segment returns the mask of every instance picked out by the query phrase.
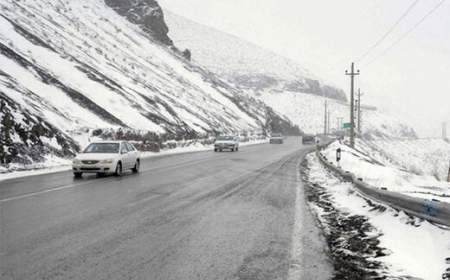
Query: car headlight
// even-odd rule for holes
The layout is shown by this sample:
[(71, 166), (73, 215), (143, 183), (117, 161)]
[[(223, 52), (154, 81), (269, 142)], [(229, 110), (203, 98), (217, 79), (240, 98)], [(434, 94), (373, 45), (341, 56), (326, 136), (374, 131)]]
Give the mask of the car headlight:
[(113, 163), (113, 159), (108, 159), (104, 160), (101, 160), (100, 163), (108, 164)]
[(77, 159), (73, 159), (73, 164), (81, 164), (81, 160)]

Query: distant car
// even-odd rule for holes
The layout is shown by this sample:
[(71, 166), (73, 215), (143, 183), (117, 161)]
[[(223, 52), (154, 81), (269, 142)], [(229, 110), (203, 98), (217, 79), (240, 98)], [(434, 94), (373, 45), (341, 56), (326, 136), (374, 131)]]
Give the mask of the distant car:
[(130, 143), (123, 141), (103, 141), (101, 142), (95, 142), (91, 143), (79, 154), (73, 159), (73, 173), (75, 178), (81, 178), (83, 173), (97, 173), (98, 175), (107, 174), (113, 174), (120, 177), (124, 171), (131, 169), (133, 173), (138, 173), (140, 166), (140, 155), (136, 148)]
[(284, 143), (284, 139), (283, 135), (278, 133), (275, 133), (271, 135), (269, 142), (271, 144), (282, 144)]
[(239, 150), (239, 137), (235, 136), (218, 136), (214, 144), (214, 151), (216, 152), (220, 152), (224, 150), (229, 150), (233, 152)]
[(306, 145), (309, 144), (314, 144), (315, 142), (315, 137), (312, 135), (303, 135), (302, 140), (302, 144)]

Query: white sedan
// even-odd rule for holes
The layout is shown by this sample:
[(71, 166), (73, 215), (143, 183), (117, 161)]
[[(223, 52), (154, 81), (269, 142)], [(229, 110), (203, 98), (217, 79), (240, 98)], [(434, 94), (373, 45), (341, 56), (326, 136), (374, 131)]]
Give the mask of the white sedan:
[(95, 142), (91, 143), (79, 154), (73, 159), (73, 173), (75, 178), (81, 178), (83, 173), (97, 173), (98, 175), (105, 174), (113, 174), (120, 177), (124, 171), (130, 169), (135, 173), (139, 173), (140, 161), (140, 157), (139, 153), (133, 145), (124, 141), (103, 141), (101, 142)]
[(215, 141), (214, 146), (214, 150), (215, 152), (219, 151), (221, 152), (226, 149), (230, 150), (231, 152), (238, 151), (239, 149), (239, 137), (235, 136), (218, 136)]

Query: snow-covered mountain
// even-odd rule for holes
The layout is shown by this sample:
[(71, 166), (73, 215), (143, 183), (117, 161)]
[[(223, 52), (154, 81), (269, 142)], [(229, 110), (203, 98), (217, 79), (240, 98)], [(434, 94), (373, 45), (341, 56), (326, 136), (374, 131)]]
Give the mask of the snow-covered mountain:
[(72, 154), (79, 148), (74, 135), (97, 128), (127, 128), (165, 135), (164, 139), (197, 137), (202, 134), (220, 131), (227, 132), (261, 128), (275, 119), (281, 125), (291, 127), (288, 121), (277, 115), (262, 103), (243, 94), (235, 88), (204, 69), (186, 60), (151, 32), (152, 24), (141, 26), (155, 16), (155, 1), (128, 1), (130, 5), (149, 3), (148, 13), (143, 15), (143, 19), (137, 19), (128, 13), (133, 8), (120, 6), (127, 1), (107, 1), (114, 9), (101, 0), (56, 1), (52, 0), (2, 0), (0, 4), (0, 96), (2, 103), (0, 112), (2, 149), (0, 159), (4, 163), (16, 162), (29, 163), (49, 153), (65, 156)]
[(296, 62), (274, 53), (237, 37), (197, 23), (169, 11), (165, 10), (165, 19), (169, 29), (169, 36), (174, 40), (176, 45), (191, 50), (193, 59), (213, 72), (225, 78), (230, 82), (243, 89), (256, 90), (291, 91), (318, 95), (345, 101), (346, 97), (344, 91), (322, 80), (316, 75), (303, 67)]
[[(264, 49), (237, 37), (197, 23), (169, 11), (165, 11), (165, 19), (169, 28), (169, 35), (178, 47), (191, 49), (192, 59), (218, 75), (225, 77), (230, 83), (234, 84), (249, 95), (263, 102), (273, 108), (275, 112), (288, 118), (304, 132), (313, 133), (323, 133), (324, 119), (324, 96), (327, 100), (330, 113), (330, 126), (333, 130), (337, 125), (337, 118), (341, 118), (343, 122), (348, 122), (349, 116), (349, 104), (343, 90), (332, 86), (322, 80), (296, 62)], [(369, 106), (364, 106), (363, 119), (363, 134), (369, 138), (415, 138), (416, 134), (410, 126), (399, 120)]]
[[(0, 5), (0, 163), (4, 166), (10, 164), (26, 164), (72, 156), (93, 132), (127, 129), (158, 143), (173, 139), (192, 139), (206, 137), (217, 132), (234, 133), (244, 130), (275, 130), (287, 133), (299, 133), (299, 127), (308, 133), (321, 131), (322, 95), (343, 108), (347, 107), (345, 95), (341, 90), (328, 85), (296, 63), (234, 37), (170, 14), (164, 18), (161, 8), (155, 0), (80, 0), (76, 1), (32, 0), (2, 0)], [(375, 112), (371, 133), (386, 136), (402, 136), (414, 134), (406, 126)], [(178, 49), (187, 47), (192, 51), (193, 62)]]

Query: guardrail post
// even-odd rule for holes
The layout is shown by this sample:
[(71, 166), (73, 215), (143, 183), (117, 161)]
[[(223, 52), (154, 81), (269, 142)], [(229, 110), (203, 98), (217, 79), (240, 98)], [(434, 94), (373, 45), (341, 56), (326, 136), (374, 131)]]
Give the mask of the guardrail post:
[(341, 153), (341, 148), (337, 148), (339, 149), (336, 149), (336, 158), (337, 166), (340, 167)]

